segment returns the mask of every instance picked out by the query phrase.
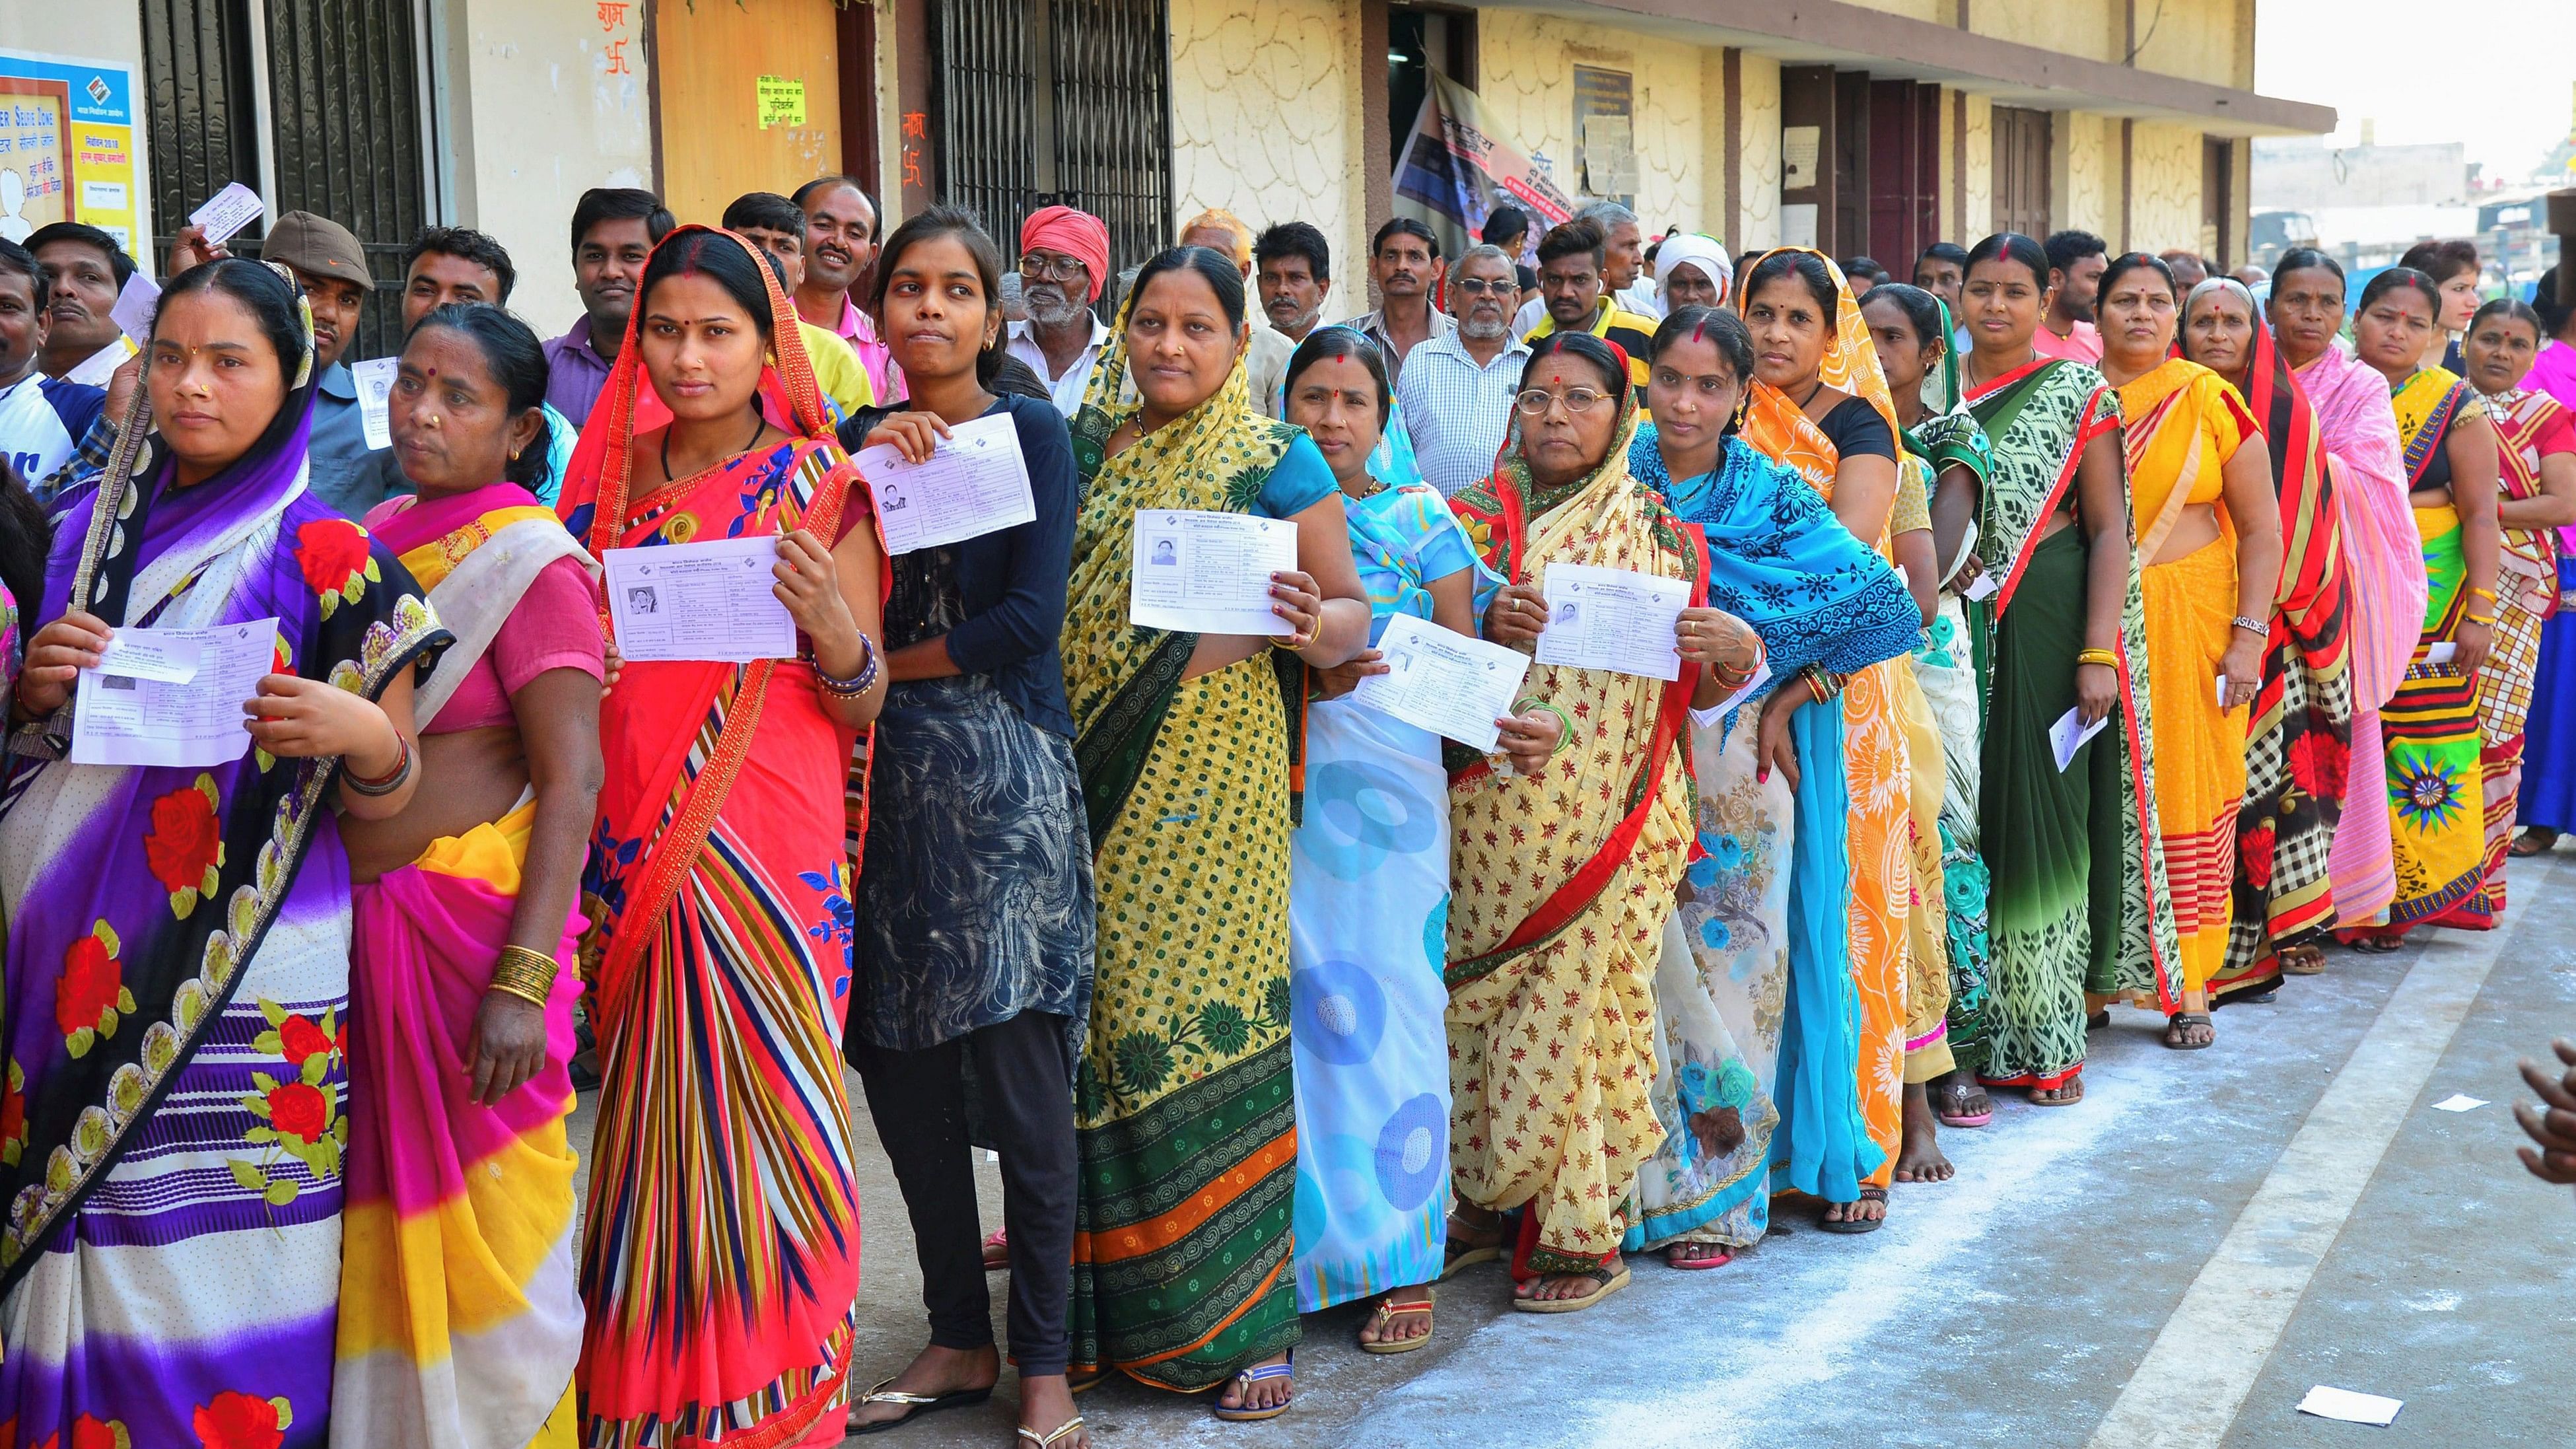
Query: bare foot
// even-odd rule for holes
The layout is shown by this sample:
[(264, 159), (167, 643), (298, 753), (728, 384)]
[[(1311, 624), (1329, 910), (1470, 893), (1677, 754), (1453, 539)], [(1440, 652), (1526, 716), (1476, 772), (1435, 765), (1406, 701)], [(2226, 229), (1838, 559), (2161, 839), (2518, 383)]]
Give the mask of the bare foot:
[[(989, 1345), (970, 1351), (931, 1346), (926, 1347), (901, 1373), (877, 1387), (853, 1405), (847, 1423), (853, 1433), (875, 1425), (893, 1424), (927, 1409), (929, 1405), (890, 1400), (881, 1396), (895, 1394), (931, 1399), (970, 1394), (988, 1395), (998, 1379), (1000, 1364), (996, 1348)], [(1063, 1381), (1060, 1376), (1054, 1382), (1061, 1388)]]
[(1289, 1356), (1284, 1352), (1253, 1365), (1230, 1381), (1217, 1402), (1220, 1409), (1257, 1412), (1285, 1409), (1293, 1397), (1293, 1375), (1283, 1373), (1252, 1379), (1250, 1374), (1266, 1369), (1288, 1366)]
[[(1433, 1300), (1432, 1286), (1426, 1284), (1393, 1290), (1386, 1294), (1358, 1336), (1362, 1345), (1399, 1343), (1429, 1337), (1433, 1326), (1433, 1314), (1427, 1311)], [(1425, 1311), (1395, 1311), (1400, 1305), (1422, 1305)]]
[(2040, 1106), (2059, 1106), (2072, 1105), (2081, 1101), (2084, 1095), (2084, 1087), (2080, 1076), (2073, 1076), (2055, 1088), (2032, 1088), (2030, 1098), (2032, 1104)]
[(1730, 1262), (1734, 1256), (1732, 1250), (1721, 1244), (1702, 1242), (1682, 1242), (1669, 1245), (1664, 1251), (1668, 1265), (1677, 1269), (1704, 1269)]
[(1863, 1196), (1858, 1201), (1828, 1203), (1822, 1218), (1823, 1223), (1849, 1222), (1854, 1223), (1881, 1221), (1887, 1216), (1887, 1203), (1884, 1189), (1863, 1187)]
[[(1072, 1433), (1050, 1440), (1046, 1436), (1060, 1431), (1080, 1417), (1065, 1374), (1021, 1378), (1021, 1402), (1019, 1427), (1045, 1444), (1045, 1449), (1089, 1449), (1091, 1441), (1087, 1429), (1075, 1428)], [(1015, 1436), (1016, 1443), (1027, 1443), (1026, 1439)]]
[(1903, 1088), (1900, 1155), (1893, 1175), (1896, 1182), (1915, 1183), (1945, 1182), (1954, 1177), (1955, 1169), (1941, 1152), (1937, 1143), (1937, 1121), (1931, 1107), (1928, 1086), (1924, 1084), (1908, 1084)]

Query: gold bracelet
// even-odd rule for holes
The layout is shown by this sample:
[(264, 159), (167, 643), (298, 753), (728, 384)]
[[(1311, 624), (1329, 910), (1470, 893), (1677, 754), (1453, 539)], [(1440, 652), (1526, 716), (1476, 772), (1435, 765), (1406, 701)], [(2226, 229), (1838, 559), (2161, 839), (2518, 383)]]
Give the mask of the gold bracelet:
[(2088, 648), (2080, 651), (2077, 661), (2079, 665), (2100, 665), (2117, 671), (2120, 666), (2119, 656), (2113, 651), (2105, 648)]
[(503, 947), (495, 965), (488, 989), (501, 991), (542, 1007), (548, 1005), (558, 970), (557, 962), (542, 953), (523, 946), (511, 945)]
[(2493, 626), (2496, 620), (2494, 615), (2482, 615), (2467, 613), (2463, 613), (2462, 618), (2463, 622), (2488, 627)]
[(2467, 591), (2485, 598), (2494, 603), (2497, 599), (2496, 593), (2489, 589), (2478, 588), (2474, 586), (2470, 586)]

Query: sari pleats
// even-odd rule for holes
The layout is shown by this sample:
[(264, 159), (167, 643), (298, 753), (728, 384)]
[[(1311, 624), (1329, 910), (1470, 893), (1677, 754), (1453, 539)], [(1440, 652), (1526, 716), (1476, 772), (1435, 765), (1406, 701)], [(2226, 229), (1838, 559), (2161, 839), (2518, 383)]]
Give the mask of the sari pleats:
[(2484, 869), (2483, 809), (2479, 772), (2475, 681), (2461, 676), (2454, 665), (2429, 661), (2431, 646), (2452, 641), (2464, 607), (2466, 570), (2458, 513), (2451, 505), (2415, 508), (2429, 582), (2426, 625), (2412, 664), (2383, 716), (2398, 895), (2388, 912), (2387, 927), (2400, 928), (2443, 916), (2479, 889)]

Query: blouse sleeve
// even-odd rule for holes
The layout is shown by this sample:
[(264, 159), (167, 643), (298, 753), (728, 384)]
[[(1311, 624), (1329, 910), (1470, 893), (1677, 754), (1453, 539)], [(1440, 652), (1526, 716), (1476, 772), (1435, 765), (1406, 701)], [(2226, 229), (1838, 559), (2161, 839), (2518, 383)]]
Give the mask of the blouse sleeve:
[(1831, 410), (1818, 426), (1834, 444), (1841, 458), (1878, 457), (1894, 462), (1897, 456), (1894, 434), (1886, 420), (1865, 399), (1849, 398)]
[(2197, 380), (2201, 393), (2199, 413), (2216, 446), (2217, 453), (2222, 462), (2230, 460), (2247, 439), (2260, 436), (2261, 429), (2233, 388), (2214, 375), (2204, 375)]
[(1897, 488), (1889, 525), (1891, 534), (1931, 531), (1932, 526), (1928, 505), (1928, 465), (1915, 456), (1908, 455), (1900, 461)]
[(1300, 431), (1263, 485), (1258, 496), (1258, 511), (1274, 519), (1289, 519), (1331, 496), (1339, 486), (1327, 464), (1311, 440)]
[(2543, 456), (2566, 453), (2576, 453), (2576, 411), (2562, 409), (2550, 422), (2541, 428), (2535, 441), (2538, 452)]
[(505, 694), (513, 695), (542, 673), (559, 668), (574, 668), (597, 680), (604, 676), (604, 650), (588, 575), (577, 560), (562, 557), (547, 566), (532, 581), (495, 636), (489, 654)]

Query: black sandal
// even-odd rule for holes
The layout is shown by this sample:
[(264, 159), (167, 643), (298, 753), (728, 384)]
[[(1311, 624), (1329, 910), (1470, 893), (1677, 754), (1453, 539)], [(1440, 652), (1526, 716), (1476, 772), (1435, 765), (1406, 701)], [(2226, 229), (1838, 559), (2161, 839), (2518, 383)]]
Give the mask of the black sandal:
[[(1879, 1217), (1867, 1219), (1820, 1219), (1819, 1226), (1825, 1232), (1849, 1235), (1857, 1235), (1876, 1231), (1885, 1224), (1885, 1216), (1883, 1212)], [(1888, 1200), (1888, 1189), (1875, 1186), (1862, 1186), (1857, 1201), (1885, 1204)]]
[[(2186, 1011), (2171, 1014), (2163, 1043), (2171, 1050), (2202, 1050), (2214, 1044), (2215, 1037), (2213, 1020), (2208, 1013)], [(2190, 1040), (2188, 1033), (2195, 1027), (2209, 1029), (2210, 1034), (2207, 1040)]]

